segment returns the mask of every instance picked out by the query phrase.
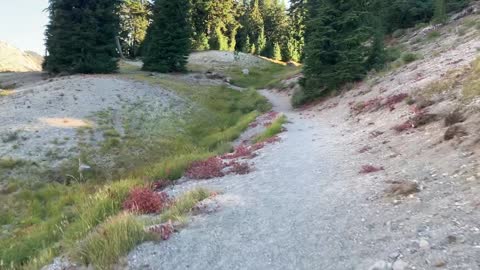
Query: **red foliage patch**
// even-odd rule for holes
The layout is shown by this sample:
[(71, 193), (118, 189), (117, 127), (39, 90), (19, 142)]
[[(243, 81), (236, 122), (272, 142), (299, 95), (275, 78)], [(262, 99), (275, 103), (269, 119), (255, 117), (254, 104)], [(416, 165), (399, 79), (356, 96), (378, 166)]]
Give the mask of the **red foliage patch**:
[(277, 118), (277, 117), (279, 113), (274, 111), (271, 111), (266, 114), (266, 118), (269, 120), (273, 120), (273, 119)]
[(392, 95), (388, 97), (387, 98), (385, 102), (385, 106), (387, 106), (390, 110), (391, 111), (395, 110), (395, 105), (405, 100), (409, 95), (405, 93), (400, 93), (402, 94)]
[(400, 133), (413, 128), (413, 126), (411, 122), (409, 121), (407, 121), (403, 123), (398, 125), (394, 126), (392, 129)]
[(161, 179), (163, 180), (158, 180), (153, 183), (152, 185), (152, 189), (155, 191), (160, 191), (164, 189), (172, 184), (173, 183), (169, 180)]
[(131, 190), (128, 198), (123, 204), (123, 209), (133, 212), (136, 212), (144, 214), (158, 213), (170, 204), (170, 200), (167, 194), (163, 192), (159, 193), (155, 192), (148, 188), (142, 187), (140, 188), (135, 188)]
[(246, 162), (241, 163), (234, 161), (235, 162), (231, 163), (231, 167), (229, 171), (227, 172), (240, 175), (244, 175), (250, 173), (252, 170), (249, 164)]
[(359, 114), (372, 111), (376, 111), (382, 107), (382, 102), (383, 98), (379, 97), (375, 98), (374, 98), (367, 101), (361, 102), (355, 104), (350, 108), (353, 113), (355, 114)]
[(233, 153), (229, 153), (222, 156), (223, 159), (234, 159), (244, 157), (250, 158), (254, 156), (251, 147), (245, 145), (241, 145), (237, 147), (236, 147)]
[(367, 174), (376, 172), (384, 170), (384, 168), (382, 167), (377, 167), (370, 165), (363, 165), (361, 171), (359, 173), (363, 174)]
[(219, 157), (213, 157), (203, 161), (197, 161), (193, 163), (189, 167), (186, 172), (186, 176), (192, 179), (209, 179), (218, 177), (222, 177), (225, 175), (222, 170), (225, 168), (225, 164)]
[(150, 227), (148, 230), (151, 233), (158, 234), (161, 238), (163, 240), (168, 240), (174, 232), (174, 227), (172, 223), (171, 222), (167, 222), (162, 224)]

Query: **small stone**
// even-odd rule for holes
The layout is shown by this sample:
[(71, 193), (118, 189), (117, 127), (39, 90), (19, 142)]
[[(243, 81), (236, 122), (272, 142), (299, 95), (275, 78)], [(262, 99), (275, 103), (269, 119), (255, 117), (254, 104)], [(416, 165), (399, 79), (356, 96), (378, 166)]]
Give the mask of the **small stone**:
[(242, 71), (243, 75), (249, 75), (249, 69), (243, 69)]
[(424, 250), (430, 249), (430, 245), (428, 241), (424, 239), (421, 239), (418, 243), (420, 248)]
[(404, 261), (400, 259), (396, 261), (393, 264), (392, 269), (395, 270), (404, 270), (408, 267), (408, 263), (404, 262)]
[(384, 261), (378, 261), (370, 267), (369, 270), (390, 270), (392, 269), (391, 264)]
[(442, 267), (446, 265), (447, 264), (445, 260), (442, 258), (436, 258), (436, 259), (432, 261), (432, 265), (436, 267)]

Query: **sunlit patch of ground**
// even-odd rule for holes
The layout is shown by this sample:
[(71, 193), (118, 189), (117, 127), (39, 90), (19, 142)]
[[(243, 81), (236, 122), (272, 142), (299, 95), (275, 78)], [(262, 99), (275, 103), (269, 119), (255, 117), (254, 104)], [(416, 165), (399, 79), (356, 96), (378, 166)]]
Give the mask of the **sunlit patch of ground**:
[(65, 118), (39, 118), (40, 121), (54, 127), (63, 128), (73, 128), (88, 127), (92, 127), (92, 123), (89, 122), (83, 119), (79, 119), (73, 118), (63, 117)]

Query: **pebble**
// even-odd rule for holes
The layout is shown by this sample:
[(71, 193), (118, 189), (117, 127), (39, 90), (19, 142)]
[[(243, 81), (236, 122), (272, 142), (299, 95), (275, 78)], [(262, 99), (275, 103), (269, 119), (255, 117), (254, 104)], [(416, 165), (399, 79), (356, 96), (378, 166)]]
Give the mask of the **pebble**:
[(421, 249), (425, 250), (430, 249), (430, 245), (428, 241), (424, 239), (420, 239), (418, 243), (420, 248)]
[(408, 263), (404, 262), (404, 261), (400, 259), (398, 260), (393, 263), (392, 270), (404, 270), (408, 267)]

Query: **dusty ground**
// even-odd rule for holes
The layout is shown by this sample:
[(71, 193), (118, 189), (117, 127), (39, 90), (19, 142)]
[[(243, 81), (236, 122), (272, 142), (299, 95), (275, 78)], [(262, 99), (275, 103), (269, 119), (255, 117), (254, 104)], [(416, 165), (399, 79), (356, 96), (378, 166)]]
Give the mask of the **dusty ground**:
[(0, 145), (0, 158), (34, 161), (41, 166), (54, 167), (64, 161), (78, 155), (81, 139), (79, 132), (89, 131), (96, 134), (90, 144), (94, 145), (104, 140), (101, 127), (98, 121), (101, 114), (112, 118), (111, 125), (121, 136), (123, 131), (123, 121), (126, 117), (126, 113), (132, 114), (136, 110), (142, 111), (146, 108), (150, 108), (148, 112), (158, 118), (171, 116), (175, 111), (180, 110), (185, 102), (180, 98), (171, 92), (145, 83), (131, 81), (113, 76), (71, 76), (40, 81), (32, 84), (17, 88), (5, 96), (0, 96), (0, 137), (3, 141)]

